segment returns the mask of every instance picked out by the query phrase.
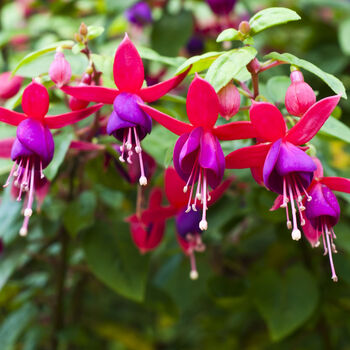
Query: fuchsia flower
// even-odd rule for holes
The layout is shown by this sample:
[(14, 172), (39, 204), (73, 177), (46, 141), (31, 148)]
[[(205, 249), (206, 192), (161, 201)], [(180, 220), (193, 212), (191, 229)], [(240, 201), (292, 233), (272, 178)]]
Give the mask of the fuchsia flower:
[(228, 120), (238, 113), (238, 112), (240, 108), (240, 94), (238, 90), (234, 84), (233, 83), (229, 83), (218, 92), (219, 103), (220, 107), (219, 112), (221, 116)]
[(49, 70), (49, 74), (50, 78), (59, 88), (66, 84), (70, 81), (72, 74), (71, 68), (69, 63), (65, 58), (63, 52), (59, 51), (57, 51), (55, 55), (54, 61), (51, 64)]
[(331, 190), (350, 193), (350, 180), (345, 178), (337, 177), (324, 177), (323, 172), (322, 163), (316, 158), (312, 158), (317, 165), (317, 168), (314, 174), (314, 178), (308, 189), (309, 195), (313, 197), (311, 202), (305, 201), (305, 224), (303, 228), (303, 232), (313, 247), (320, 245), (319, 239), (322, 235), (322, 239), (324, 248), (324, 256), (328, 253), (331, 267), (333, 282), (338, 280), (336, 275), (332, 256), (332, 252), (337, 253), (336, 248), (333, 241), (336, 237), (333, 228), (338, 222), (340, 215), (340, 208), (336, 197)]
[(132, 42), (131, 42), (126, 34), (124, 39), (116, 51), (113, 68), (114, 80), (118, 89), (114, 89), (98, 86), (66, 86), (62, 87), (63, 91), (81, 100), (100, 102), (107, 104), (113, 104), (114, 109), (109, 119), (107, 127), (107, 132), (115, 137), (123, 143), (122, 148), (122, 154), (119, 160), (131, 162), (131, 156), (134, 150), (138, 155), (141, 171), (141, 175), (139, 181), (141, 185), (146, 185), (147, 181), (144, 172), (141, 143), (142, 139), (151, 132), (152, 126), (152, 122), (150, 117), (140, 109), (139, 104), (144, 102), (152, 102), (158, 99), (182, 82), (186, 75), (187, 71), (173, 78), (150, 87), (142, 88), (144, 77), (144, 67), (140, 56)]
[(215, 14), (220, 15), (228, 15), (232, 10), (237, 1), (238, 0), (206, 0), (211, 9)]
[(0, 98), (5, 100), (10, 98), (17, 94), (21, 87), (22, 82), (23, 78), (19, 76), (11, 76), (11, 72), (5, 72), (0, 74)]
[[(201, 252), (205, 250), (205, 246), (202, 242), (201, 236), (203, 231), (198, 227), (201, 220), (203, 205), (198, 204), (198, 210), (196, 209), (189, 212), (187, 210), (188, 199), (186, 195), (182, 190), (186, 184), (178, 175), (174, 168), (168, 168), (165, 172), (165, 192), (170, 205), (166, 207), (155, 206), (144, 211), (141, 216), (143, 221), (148, 224), (160, 222), (161, 223), (170, 218), (175, 216), (176, 231), (179, 244), (185, 254), (189, 256), (191, 264), (191, 270), (190, 275), (191, 279), (197, 279), (198, 275), (195, 258), (195, 252)], [(223, 194), (231, 184), (233, 178), (230, 178), (221, 183), (216, 189), (210, 192), (210, 205), (213, 205)]]
[(285, 97), (285, 105), (288, 112), (292, 115), (301, 117), (316, 101), (316, 96), (312, 88), (308, 84), (304, 82), (303, 74), (300, 71), (296, 70), (290, 73), (291, 84), (288, 88)]
[[(162, 239), (164, 235), (165, 225), (165, 220), (157, 220), (150, 222), (150, 223), (144, 220), (136, 214), (135, 214), (125, 220), (130, 223), (130, 227), (132, 238), (135, 244), (139, 249), (141, 253), (145, 253), (154, 249), (160, 244)], [(161, 209), (162, 196), (162, 192), (160, 188), (154, 188), (151, 193), (149, 201), (148, 210), (152, 211)]]
[[(250, 110), (250, 119), (258, 135), (258, 139), (263, 143), (239, 149), (229, 154), (226, 158), (226, 167), (231, 169), (248, 168), (254, 168), (255, 174), (258, 179), (262, 177), (265, 185), (268, 189), (284, 196), (280, 206), (286, 208), (287, 228), (292, 229), (292, 239), (299, 240), (302, 234), (298, 228), (294, 199), (300, 215), (300, 222), (302, 226), (306, 223), (302, 213), (305, 208), (302, 202), (304, 194), (309, 202), (313, 198), (307, 191), (317, 167), (311, 157), (306, 154), (301, 146), (313, 138), (328, 118), (340, 99), (339, 95), (323, 99), (311, 106), (300, 120), (288, 131), (284, 118), (278, 108), (268, 102), (254, 102)], [(292, 222), (289, 218), (288, 202), (291, 206)]]
[(87, 117), (98, 110), (103, 105), (96, 105), (89, 108), (73, 112), (55, 116), (47, 116), (49, 105), (49, 96), (47, 90), (43, 85), (34, 81), (25, 88), (22, 98), (22, 108), (25, 113), (20, 113), (0, 107), (0, 121), (4, 122), (10, 125), (17, 126), (17, 136), (13, 143), (11, 151), (11, 158), (15, 163), (5, 184), (4, 187), (8, 186), (12, 178), (14, 179), (13, 184), (19, 189), (18, 200), (22, 199), (21, 198), (24, 191), (28, 194), (24, 212), (25, 219), (22, 227), (20, 231), (20, 235), (26, 235), (28, 226), (29, 219), (32, 214), (32, 207), (36, 188), (41, 186), (43, 177), (43, 169), (47, 167), (53, 158), (54, 150), (54, 141), (50, 129), (57, 129), (77, 122)]
[[(206, 230), (208, 226), (206, 218), (206, 212), (208, 207), (209, 195), (209, 185), (213, 190), (221, 183), (225, 168), (225, 158), (219, 140), (233, 140), (256, 137), (256, 133), (251, 123), (247, 121), (238, 121), (215, 127), (219, 111), (219, 103), (217, 95), (213, 87), (203, 79), (196, 75), (189, 88), (186, 104), (187, 112), (190, 124), (177, 120), (148, 106), (139, 104), (143, 110), (159, 123), (174, 133), (180, 136), (175, 146), (173, 157), (174, 166), (178, 174), (186, 183), (183, 190), (186, 194), (190, 186), (191, 187), (186, 211), (195, 210), (198, 202), (201, 201), (203, 205), (203, 209), (202, 218), (199, 223), (200, 230)], [(194, 187), (197, 182), (197, 188), (194, 194)], [(193, 205), (191, 204), (193, 195), (194, 197)]]

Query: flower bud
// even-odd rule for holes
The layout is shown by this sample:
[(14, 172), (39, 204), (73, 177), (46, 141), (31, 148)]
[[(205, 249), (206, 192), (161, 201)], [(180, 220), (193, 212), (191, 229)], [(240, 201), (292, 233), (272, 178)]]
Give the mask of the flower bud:
[(89, 104), (89, 101), (87, 101), (81, 100), (71, 96), (70, 98), (69, 96), (69, 102), (68, 100), (69, 108), (73, 111), (74, 111), (86, 108)]
[(139, 26), (143, 26), (147, 24), (152, 23), (152, 13), (150, 8), (146, 1), (140, 1), (132, 6), (128, 9), (126, 10), (125, 15), (128, 21)]
[(245, 35), (249, 33), (250, 31), (250, 27), (249, 22), (245, 21), (242, 21), (239, 25), (239, 31), (243, 34)]
[(58, 51), (59, 52), (56, 52), (54, 60), (51, 65), (49, 71), (49, 75), (52, 81), (56, 83), (57, 87), (61, 87), (69, 82), (72, 74), (71, 69), (69, 62), (65, 59), (64, 55), (62, 52)]
[(79, 31), (80, 35), (84, 37), (85, 36), (87, 35), (88, 31), (88, 29), (84, 22), (82, 22), (80, 26)]
[(292, 115), (301, 117), (308, 109), (311, 106), (316, 102), (316, 97), (314, 92), (310, 86), (304, 82), (303, 74), (297, 70), (292, 72), (290, 76), (291, 80), (291, 84), (288, 88), (285, 97), (285, 105), (288, 112)]
[(217, 15), (225, 15), (229, 14), (232, 10), (236, 2), (236, 0), (206, 0), (212, 11)]
[(219, 112), (221, 116), (228, 120), (230, 118), (237, 114), (239, 110), (240, 106), (240, 95), (238, 90), (234, 84), (233, 83), (229, 83), (223, 88), (218, 92), (219, 106), (220, 107)]
[(0, 74), (0, 99), (8, 99), (12, 97), (17, 94), (18, 91), (20, 90), (23, 79), (22, 77), (17, 76), (11, 77), (11, 72), (5, 72)]

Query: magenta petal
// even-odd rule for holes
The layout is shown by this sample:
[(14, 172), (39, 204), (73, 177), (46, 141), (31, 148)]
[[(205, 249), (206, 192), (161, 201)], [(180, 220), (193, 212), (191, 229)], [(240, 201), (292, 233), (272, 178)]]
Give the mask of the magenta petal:
[(182, 170), (188, 177), (190, 174), (197, 158), (202, 135), (203, 135), (203, 129), (199, 127), (194, 129), (189, 135), (186, 141), (183, 145), (179, 155), (179, 163)]
[(221, 140), (237, 140), (242, 139), (257, 138), (257, 132), (252, 123), (248, 121), (237, 121), (215, 127), (213, 129), (213, 134)]
[(331, 190), (338, 191), (346, 193), (350, 193), (350, 179), (338, 177), (324, 177), (319, 181), (321, 182), (331, 189)]
[(114, 80), (116, 85), (120, 91), (125, 92), (137, 93), (141, 88), (143, 84), (144, 78), (144, 69), (143, 65), (142, 60), (135, 46), (130, 40), (126, 33), (123, 40), (119, 46), (116, 52), (114, 61), (113, 70)]
[(31, 117), (36, 119), (40, 119), (44, 118), (48, 111), (49, 107), (49, 96), (47, 90), (43, 85), (34, 81), (28, 85), (24, 90), (22, 97), (22, 106), (24, 113)]
[[(177, 208), (181, 208), (187, 204), (188, 200), (188, 194), (184, 193), (183, 189), (186, 184), (180, 177), (176, 170), (172, 167), (168, 167), (165, 172), (164, 184), (165, 188), (166, 196), (169, 202), (173, 207)], [(179, 139), (177, 143), (178, 150), (176, 150), (176, 145), (174, 151), (174, 164), (176, 159), (178, 159), (178, 155), (188, 135), (182, 135)], [(177, 162), (177, 167), (180, 168), (180, 167)], [(185, 176), (183, 173), (183, 177)], [(176, 157), (175, 155), (176, 151)]]
[(208, 82), (201, 78), (196, 74), (195, 78), (190, 85), (188, 92), (186, 103), (186, 107), (189, 120), (191, 124), (197, 127), (201, 126), (205, 129), (212, 128), (215, 124), (218, 117), (219, 109), (219, 102), (218, 97), (214, 89)]
[(67, 94), (72, 96), (80, 100), (92, 102), (97, 102), (105, 104), (112, 104), (120, 92), (116, 89), (113, 89), (100, 86), (64, 86), (60, 89)]
[(315, 247), (319, 241), (319, 239), (321, 235), (321, 231), (319, 231), (313, 227), (310, 221), (306, 218), (305, 219), (305, 224), (302, 228), (305, 236), (312, 246), (313, 247)]
[(16, 112), (11, 110), (5, 109), (7, 108), (0, 107), (0, 121), (8, 124), (14, 126), (18, 126), (21, 122), (27, 118), (25, 114)]
[(146, 88), (141, 89), (139, 93), (138, 94), (142, 99), (143, 101), (148, 102), (153, 102), (157, 100), (181, 83), (186, 76), (190, 69), (189, 67), (186, 71), (170, 79), (165, 81)]
[(327, 97), (317, 102), (309, 108), (301, 119), (297, 123), (294, 127), (290, 129), (286, 136), (286, 140), (296, 145), (301, 145), (311, 140), (317, 133), (329, 117), (338, 103), (340, 99), (340, 94), (335, 96)]
[(275, 168), (279, 155), (281, 147), (282, 141), (281, 139), (273, 143), (268, 153), (264, 164), (263, 171), (263, 177), (265, 186), (274, 192), (281, 193), (282, 189), (282, 185), (281, 183), (279, 174), (276, 173)]
[(85, 109), (75, 111), (55, 116), (48, 116), (44, 119), (44, 123), (51, 129), (56, 129), (64, 127), (78, 122), (88, 117), (92, 114), (98, 111), (103, 105), (104, 104), (96, 104), (96, 105), (89, 107)]
[(182, 169), (180, 161), (180, 155), (183, 147), (187, 140), (188, 140), (189, 134), (184, 134), (180, 136), (175, 145), (173, 155), (173, 161), (175, 169), (178, 175), (180, 176), (182, 180), (186, 182), (188, 178), (188, 175)]
[(267, 141), (275, 141), (283, 137), (286, 133), (287, 128), (284, 120), (283, 116), (277, 107), (270, 103), (264, 102), (254, 102), (250, 109), (250, 119), (252, 123), (255, 128), (258, 135), (262, 140)]

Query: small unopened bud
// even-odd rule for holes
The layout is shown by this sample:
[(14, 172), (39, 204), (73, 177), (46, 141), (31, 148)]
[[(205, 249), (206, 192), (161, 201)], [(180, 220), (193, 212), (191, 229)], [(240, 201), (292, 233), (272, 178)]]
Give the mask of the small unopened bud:
[(250, 30), (250, 27), (249, 22), (246, 21), (242, 21), (239, 25), (239, 31), (243, 34), (245, 34), (243, 35), (249, 34)]
[(248, 71), (251, 73), (257, 74), (259, 71), (261, 67), (261, 65), (257, 58), (254, 58), (247, 66)]
[(8, 99), (12, 97), (17, 94), (21, 87), (22, 82), (24, 78), (17, 76), (11, 76), (11, 72), (5, 72), (0, 74), (0, 99)]
[(75, 40), (80, 43), (84, 40), (83, 39), (80, 34), (76, 33), (74, 35)]
[(316, 101), (316, 96), (310, 85), (304, 82), (303, 76), (301, 72), (295, 69), (290, 76), (291, 80), (291, 84), (288, 88), (285, 97), (285, 105), (288, 113), (292, 115), (301, 117)]
[(230, 83), (227, 85), (219, 91), (218, 95), (219, 103), (219, 112), (221, 116), (227, 119), (231, 118), (232, 117), (238, 113), (240, 106), (240, 95), (238, 90), (234, 84)]
[(74, 97), (69, 97), (68, 104), (69, 104), (69, 108), (73, 111), (74, 111), (86, 108), (88, 106), (89, 102), (90, 101), (85, 101), (78, 99)]
[(79, 31), (80, 35), (84, 37), (87, 35), (88, 31), (88, 29), (85, 23), (83, 21), (80, 26)]
[(66, 84), (70, 81), (72, 73), (71, 68), (69, 63), (65, 58), (63, 52), (58, 51), (55, 55), (54, 61), (51, 63), (49, 71), (49, 75), (52, 81), (56, 83), (56, 84), (59, 88)]

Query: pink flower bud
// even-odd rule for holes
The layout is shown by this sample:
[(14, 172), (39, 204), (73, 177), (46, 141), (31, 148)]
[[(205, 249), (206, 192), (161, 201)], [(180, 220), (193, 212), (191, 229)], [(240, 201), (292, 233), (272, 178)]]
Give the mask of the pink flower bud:
[(86, 108), (88, 106), (89, 102), (89, 101), (80, 100), (74, 97), (69, 97), (69, 108), (73, 111), (74, 111)]
[(308, 84), (304, 82), (303, 76), (301, 72), (296, 70), (292, 72), (290, 76), (291, 80), (291, 84), (288, 88), (285, 97), (285, 105), (288, 112), (292, 115), (301, 117), (308, 109), (311, 106), (316, 102), (316, 97), (314, 92)]
[(227, 85), (219, 91), (218, 95), (220, 108), (219, 111), (220, 115), (225, 118), (228, 119), (232, 117), (236, 114), (238, 113), (240, 106), (240, 95), (238, 90), (234, 84), (230, 83)]
[(3, 99), (8, 99), (12, 97), (17, 94), (18, 91), (20, 90), (23, 79), (22, 77), (17, 76), (11, 77), (11, 72), (5, 72), (1, 74), (0, 75), (0, 98)]
[(59, 52), (56, 52), (54, 60), (51, 65), (49, 71), (49, 75), (52, 81), (55, 82), (58, 87), (61, 87), (69, 82), (72, 74), (71, 69), (69, 62), (65, 59), (64, 55), (62, 52), (58, 51)]

